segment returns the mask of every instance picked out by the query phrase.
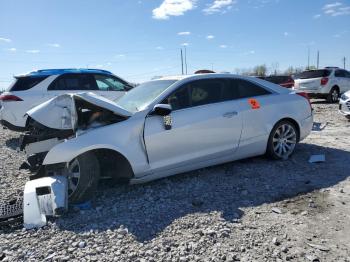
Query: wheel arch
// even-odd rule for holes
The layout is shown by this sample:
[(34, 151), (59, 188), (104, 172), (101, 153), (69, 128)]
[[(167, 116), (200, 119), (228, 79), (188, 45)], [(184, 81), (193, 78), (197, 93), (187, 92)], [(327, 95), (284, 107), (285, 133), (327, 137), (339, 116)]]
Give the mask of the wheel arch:
[(119, 182), (127, 182), (134, 177), (134, 173), (131, 165), (129, 161), (123, 154), (116, 150), (108, 148), (97, 148), (86, 152), (91, 152), (95, 154), (99, 162), (100, 170), (101, 175), (104, 176), (111, 177), (114, 181)]
[[(107, 144), (96, 144), (92, 146), (82, 147), (78, 149), (69, 145), (70, 144), (62, 143), (57, 145), (49, 151), (44, 160), (42, 165), (49, 165), (61, 163), (68, 163), (79, 156), (84, 154), (88, 152), (93, 152), (97, 154), (100, 160), (106, 161), (102, 157), (101, 159), (101, 155), (105, 156), (108, 152), (113, 160), (119, 160), (113, 163), (123, 162), (123, 170), (127, 170), (128, 176), (130, 177), (134, 177), (134, 171), (132, 167), (131, 163), (128, 157), (119, 149)], [(117, 168), (113, 167), (115, 169)]]
[(331, 91), (334, 87), (335, 88), (340, 92), (340, 87), (336, 84), (332, 86)]
[(288, 121), (292, 123), (296, 128), (297, 134), (297, 142), (301, 141), (300, 140), (300, 134), (301, 130), (300, 125), (296, 120), (290, 117), (285, 117), (281, 119), (276, 122), (273, 126), (270, 132), (271, 133), (275, 126), (281, 122), (284, 121)]

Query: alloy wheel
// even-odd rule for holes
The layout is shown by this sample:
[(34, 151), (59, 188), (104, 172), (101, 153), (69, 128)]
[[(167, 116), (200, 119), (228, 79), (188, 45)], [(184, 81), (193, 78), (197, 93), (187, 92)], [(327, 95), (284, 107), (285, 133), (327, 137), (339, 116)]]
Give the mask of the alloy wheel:
[(339, 94), (337, 89), (334, 89), (331, 94), (332, 100), (332, 102), (337, 102), (339, 98)]
[(70, 164), (68, 170), (68, 196), (71, 196), (73, 193), (77, 188), (80, 178), (80, 168), (79, 161), (76, 159), (74, 159)]
[(293, 152), (296, 144), (297, 142), (297, 135), (295, 129), (293, 125), (286, 123), (282, 123), (276, 130), (273, 136), (273, 149), (276, 155), (281, 158), (284, 159), (288, 158)]

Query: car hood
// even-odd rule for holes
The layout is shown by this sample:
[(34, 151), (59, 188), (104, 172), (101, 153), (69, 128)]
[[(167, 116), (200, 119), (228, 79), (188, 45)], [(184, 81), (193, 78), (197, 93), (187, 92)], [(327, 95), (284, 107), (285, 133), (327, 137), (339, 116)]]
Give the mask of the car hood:
[(102, 110), (107, 110), (118, 116), (126, 118), (132, 116), (132, 113), (120, 107), (114, 102), (103, 97), (90, 92), (86, 93), (66, 94), (55, 97), (33, 108), (25, 114), (37, 122), (47, 127), (55, 129), (68, 130), (75, 130), (78, 125), (78, 114), (76, 106), (77, 103), (84, 103), (86, 104)]

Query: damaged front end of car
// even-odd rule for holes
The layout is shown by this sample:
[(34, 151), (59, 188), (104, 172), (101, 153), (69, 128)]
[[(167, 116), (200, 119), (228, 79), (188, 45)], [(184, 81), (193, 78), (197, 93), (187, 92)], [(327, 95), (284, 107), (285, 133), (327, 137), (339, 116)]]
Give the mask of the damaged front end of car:
[(20, 150), (25, 152), (28, 160), (22, 164), (21, 169), (28, 169), (32, 172), (36, 173), (35, 177), (47, 176), (48, 172), (41, 167), (47, 153), (55, 146), (69, 139), (74, 138), (87, 132), (93, 129), (123, 121), (130, 117), (131, 113), (119, 107), (113, 102), (101, 96), (91, 93), (82, 93), (78, 94), (67, 94), (56, 97), (34, 108), (27, 112), (28, 119), (26, 125), (27, 132), (21, 136)]

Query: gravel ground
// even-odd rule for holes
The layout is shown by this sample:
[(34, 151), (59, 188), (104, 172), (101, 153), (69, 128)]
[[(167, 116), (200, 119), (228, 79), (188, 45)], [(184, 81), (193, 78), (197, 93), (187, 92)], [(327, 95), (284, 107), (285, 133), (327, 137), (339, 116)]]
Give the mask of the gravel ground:
[[(319, 128), (300, 144), (292, 158), (286, 161), (271, 161), (261, 157), (229, 163), (184, 174), (142, 185), (111, 188), (101, 185), (92, 209), (83, 211), (72, 211), (63, 217), (49, 222), (48, 226), (38, 230), (12, 229), (0, 229), (0, 261), (66, 261), (70, 260), (85, 261), (300, 261), (350, 261), (350, 173), (347, 169), (350, 159), (350, 122), (337, 113), (337, 106), (314, 100), (315, 123)], [(29, 173), (17, 170), (25, 157), (16, 150), (19, 134), (5, 130), (0, 130), (0, 192), (1, 200), (9, 199), (21, 192)], [(312, 154), (326, 154), (326, 163), (311, 164), (307, 161)]]

